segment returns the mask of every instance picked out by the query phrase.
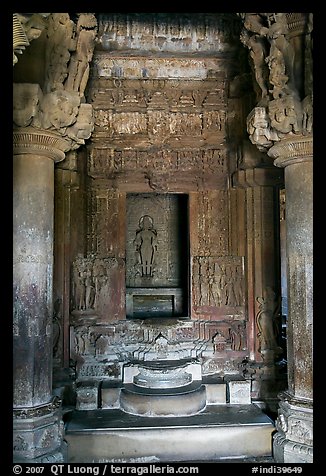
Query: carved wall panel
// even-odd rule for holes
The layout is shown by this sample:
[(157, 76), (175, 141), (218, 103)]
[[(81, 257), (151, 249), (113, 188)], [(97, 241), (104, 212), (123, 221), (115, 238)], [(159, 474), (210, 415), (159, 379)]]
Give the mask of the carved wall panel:
[(230, 256), (226, 257), (206, 256), (194, 256), (192, 262), (192, 279), (193, 309), (196, 316), (208, 319), (219, 319), (227, 317), (231, 319), (244, 319), (245, 300), (244, 261), (243, 257)]
[(194, 193), (190, 194), (191, 250), (193, 256), (225, 256), (229, 255), (229, 201), (228, 192), (222, 191), (203, 191), (205, 192)]
[(73, 312), (75, 321), (86, 316), (96, 316), (101, 321), (108, 321), (119, 318), (125, 318), (125, 202), (125, 195), (103, 187), (103, 183), (91, 183), (87, 189), (87, 253), (78, 255), (72, 265), (72, 299), (71, 308)]
[(72, 265), (72, 301), (71, 305), (72, 309), (72, 314), (75, 322), (85, 317), (91, 319), (95, 317), (102, 321), (109, 321), (121, 317), (124, 307), (124, 300), (125, 294), (124, 289), (121, 285), (124, 281), (124, 260), (120, 258), (100, 258), (90, 254), (85, 257), (80, 253), (74, 261)]
[[(218, 61), (210, 65), (203, 61), (200, 67), (207, 68), (206, 76), (199, 81), (191, 76), (192, 60), (180, 59), (150, 59), (164, 68), (169, 63), (170, 67), (184, 72), (184, 76), (173, 80), (166, 72), (160, 80), (155, 74), (152, 79), (140, 79), (133, 76), (133, 72), (146, 68), (142, 63), (151, 60), (141, 57), (134, 59), (120, 56), (113, 59), (98, 52), (94, 64), (93, 78), (88, 91), (88, 101), (93, 104), (95, 126), (89, 150), (88, 173), (91, 177), (107, 179), (110, 187), (128, 192), (164, 191), (179, 192), (208, 189), (226, 189), (228, 173), (226, 142), (227, 80), (227, 72)], [(118, 63), (122, 77), (114, 77)], [(99, 60), (105, 68), (106, 73), (97, 69)], [(209, 77), (208, 71), (213, 71)]]
[(94, 186), (90, 187), (88, 193), (88, 252), (94, 254), (98, 257), (113, 257), (117, 256), (122, 257), (124, 256), (124, 200), (124, 196), (112, 190), (107, 190), (99, 184), (94, 184)]
[(117, 82), (107, 78), (106, 84), (95, 79), (89, 93), (89, 101), (93, 103), (95, 126), (93, 137), (118, 145), (122, 143), (122, 139), (127, 140), (135, 146), (143, 144), (149, 146), (158, 142), (179, 148), (180, 144), (195, 146), (195, 140), (200, 145), (213, 145), (224, 140), (226, 118), (225, 77), (198, 82), (180, 80), (179, 82), (167, 80), (145, 82), (129, 79)]

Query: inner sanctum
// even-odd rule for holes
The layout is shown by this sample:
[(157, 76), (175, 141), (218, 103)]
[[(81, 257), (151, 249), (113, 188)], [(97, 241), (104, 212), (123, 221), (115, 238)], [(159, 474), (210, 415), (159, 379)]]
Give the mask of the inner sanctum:
[(183, 194), (165, 194), (151, 193), (147, 194), (127, 194), (126, 231), (126, 318), (161, 318), (166, 317), (175, 318), (188, 316), (189, 276), (189, 241), (187, 196)]
[(312, 13), (18, 13), (14, 15), (14, 280), (14, 402), (13, 450), (15, 462), (124, 463), (179, 462), (247, 462), (312, 463)]

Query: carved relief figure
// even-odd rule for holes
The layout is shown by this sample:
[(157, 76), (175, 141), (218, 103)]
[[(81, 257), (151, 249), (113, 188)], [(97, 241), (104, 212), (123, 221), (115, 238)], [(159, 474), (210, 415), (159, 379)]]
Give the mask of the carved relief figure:
[(279, 303), (277, 299), (276, 300), (276, 295), (272, 288), (268, 287), (265, 291), (265, 297), (258, 297), (257, 301), (259, 304), (259, 311), (257, 315), (258, 336), (260, 340), (260, 351), (263, 352), (267, 350), (272, 350), (278, 352), (283, 350), (278, 346), (277, 340), (276, 323), (276, 318), (279, 308)]
[(269, 76), (269, 80), (273, 87), (270, 91), (272, 94), (274, 99), (284, 96), (287, 92), (286, 88), (286, 84), (288, 80), (288, 77), (285, 73), (285, 65), (283, 57), (281, 51), (277, 48), (271, 48), (269, 56), (266, 59), (270, 72)]
[(231, 349), (235, 351), (238, 351), (245, 350), (246, 346), (245, 337), (245, 330), (243, 324), (237, 324), (237, 325), (230, 327), (229, 331), (231, 340)]
[(275, 129), (283, 134), (286, 134), (290, 132), (299, 133), (301, 130), (301, 124), (299, 124), (298, 120), (301, 116), (301, 107), (300, 102), (295, 100), (292, 96), (286, 96), (285, 97), (273, 100), (269, 104), (269, 114), (271, 122), (271, 126)]
[(217, 306), (220, 306), (222, 301), (222, 297), (221, 280), (221, 271), (219, 266), (216, 262), (214, 266), (214, 270), (215, 275), (214, 278), (212, 285), (212, 291), (215, 298), (215, 302)]
[(270, 42), (270, 52), (266, 60), (270, 68), (270, 82), (274, 87), (272, 93), (274, 98), (281, 97), (285, 94), (293, 94), (297, 96), (297, 92), (293, 82), (294, 50), (286, 35), (288, 32), (287, 22), (285, 13), (267, 13), (269, 26), (267, 37)]
[(42, 92), (38, 85), (32, 84), (14, 83), (13, 86), (14, 97), (13, 110), (13, 120), (15, 124), (21, 127), (25, 127), (29, 126), (33, 118), (37, 115), (40, 103), (42, 99)]
[(99, 295), (101, 289), (106, 282), (107, 281), (107, 277), (106, 270), (104, 266), (102, 261), (100, 259), (96, 258), (94, 261), (93, 268), (93, 272), (94, 292), (95, 296), (94, 297), (93, 307), (96, 308), (98, 303)]
[(74, 305), (75, 309), (80, 310), (84, 308), (85, 298), (84, 274), (84, 269), (85, 267), (83, 255), (79, 254), (73, 263), (72, 268), (73, 285)]
[(153, 226), (153, 219), (149, 215), (145, 215), (140, 218), (139, 223), (139, 228), (136, 232), (136, 237), (134, 241), (134, 246), (135, 244), (138, 260), (138, 267), (140, 268), (141, 276), (144, 277), (152, 277), (154, 272), (155, 254), (157, 250), (157, 232)]
[(235, 306), (239, 306), (243, 305), (244, 296), (243, 287), (243, 282), (241, 268), (242, 267), (236, 266), (235, 269), (232, 269), (233, 285), (235, 300)]
[(73, 39), (75, 31), (75, 26), (68, 13), (52, 13), (49, 19), (47, 34), (49, 41), (46, 49), (45, 56), (47, 66), (45, 70), (46, 72), (44, 88), (44, 93), (49, 93), (56, 90), (61, 90), (64, 88), (63, 83), (68, 75), (68, 63), (70, 59), (70, 52), (73, 48)]
[(242, 42), (249, 50), (250, 57), (252, 61), (252, 67), (255, 77), (257, 83), (260, 89), (260, 96), (257, 100), (263, 99), (268, 96), (269, 92), (268, 83), (269, 74), (269, 70), (265, 60), (267, 55), (267, 49), (265, 41), (263, 37), (258, 34), (254, 34), (250, 35), (246, 29), (243, 29), (241, 33), (240, 38)]
[(205, 293), (205, 288), (206, 288), (204, 275), (202, 269), (202, 265), (199, 261), (198, 266), (198, 280), (199, 294), (198, 305), (200, 306), (204, 305), (205, 299), (204, 297)]
[(94, 287), (93, 282), (92, 267), (92, 263), (90, 259), (87, 259), (86, 266), (84, 272), (85, 297), (85, 309), (90, 309), (94, 306), (92, 306), (93, 302), (93, 295)]
[(71, 93), (63, 90), (59, 90), (54, 92), (44, 95), (40, 103), (40, 110), (38, 116), (35, 116), (32, 126), (47, 129), (54, 129), (63, 134), (66, 134), (67, 128), (75, 123), (79, 110), (80, 102), (78, 94)]
[(214, 272), (214, 271), (208, 264), (207, 268), (207, 272), (208, 290), (208, 304), (212, 306), (213, 305), (214, 306), (218, 305), (218, 303), (215, 298), (216, 296), (214, 290), (215, 279)]
[(98, 299), (98, 295), (102, 281), (106, 279), (106, 272), (103, 268), (102, 263), (99, 263), (99, 260), (91, 257), (84, 258), (82, 254), (79, 254), (73, 263), (72, 267), (73, 269), (73, 287), (74, 305), (76, 310), (88, 310), (93, 309)]
[(277, 132), (271, 128), (270, 124), (270, 120), (266, 110), (264, 107), (255, 107), (252, 112), (248, 115), (247, 120), (247, 129), (249, 134), (249, 138), (252, 144), (256, 145), (259, 150), (263, 151), (273, 145), (273, 141), (278, 141), (279, 139)]
[[(308, 14), (306, 20), (302, 17), (301, 22), (306, 21), (304, 33), (304, 50), (300, 53), (300, 37), (292, 34), (297, 20), (293, 20), (293, 14), (283, 13), (238, 13), (242, 19), (244, 28), (241, 34), (242, 43), (247, 47), (254, 64), (256, 80), (262, 91), (262, 96), (265, 100), (258, 101), (258, 107), (254, 108), (247, 118), (247, 128), (250, 140), (259, 150), (264, 151), (273, 146), (273, 142), (281, 140), (286, 134), (310, 134), (312, 130), (312, 27), (312, 14)], [(266, 66), (268, 71), (268, 78), (264, 82), (262, 78), (267, 78), (262, 74), (263, 68), (266, 72)], [(305, 97), (301, 104), (301, 94), (304, 90)], [(302, 69), (304, 79), (298, 72)], [(268, 94), (264, 95), (268, 86)], [(261, 64), (265, 61), (265, 67)]]
[(95, 351), (96, 355), (106, 354), (104, 353), (107, 351), (108, 345), (108, 336), (102, 335), (100, 335), (97, 339), (95, 343)]
[(75, 51), (72, 55), (69, 65), (69, 74), (65, 86), (66, 90), (79, 92), (79, 93), (82, 98), (89, 76), (89, 64), (92, 59), (97, 29), (97, 22), (95, 16), (90, 13), (79, 13), (76, 30)]
[(228, 306), (234, 306), (236, 301), (234, 290), (234, 282), (233, 271), (231, 267), (226, 267), (225, 273), (224, 292), (225, 300), (225, 304)]

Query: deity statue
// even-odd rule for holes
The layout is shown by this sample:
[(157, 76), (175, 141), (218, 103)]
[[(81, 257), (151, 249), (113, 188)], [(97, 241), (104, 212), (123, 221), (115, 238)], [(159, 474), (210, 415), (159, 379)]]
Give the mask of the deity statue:
[(136, 237), (134, 243), (138, 257), (138, 263), (140, 267), (142, 277), (153, 277), (155, 257), (155, 253), (157, 250), (157, 232), (153, 226), (153, 219), (149, 215), (145, 215), (140, 218), (139, 223), (139, 228), (136, 232)]

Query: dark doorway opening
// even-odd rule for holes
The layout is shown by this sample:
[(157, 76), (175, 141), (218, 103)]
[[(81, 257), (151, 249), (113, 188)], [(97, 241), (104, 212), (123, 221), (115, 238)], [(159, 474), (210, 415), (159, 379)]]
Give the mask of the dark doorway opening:
[(127, 197), (126, 252), (126, 310), (127, 318), (188, 318), (189, 300), (189, 234), (188, 211), (188, 196), (184, 194), (167, 194), (149, 193), (141, 194), (129, 193)]

